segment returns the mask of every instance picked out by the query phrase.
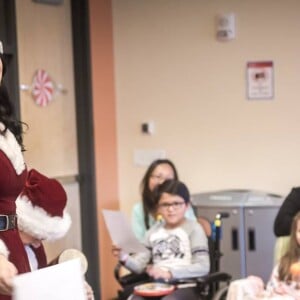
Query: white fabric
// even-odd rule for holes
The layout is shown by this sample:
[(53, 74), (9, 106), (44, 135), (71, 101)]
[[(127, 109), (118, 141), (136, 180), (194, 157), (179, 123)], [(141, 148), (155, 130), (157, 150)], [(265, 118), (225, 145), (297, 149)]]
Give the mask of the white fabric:
[(227, 296), (226, 300), (246, 300), (259, 299), (258, 297), (262, 294), (264, 287), (263, 281), (259, 278), (258, 277), (250, 276), (250, 277), (243, 279), (232, 281), (229, 287)]
[(4, 242), (0, 239), (0, 254), (4, 255), (7, 259), (9, 255), (9, 251), (7, 247)]
[(26, 251), (30, 266), (31, 271), (37, 270), (38, 268), (38, 263), (37, 258), (34, 252), (30, 246), (29, 245), (25, 245), (25, 251)]
[(17, 198), (16, 203), (17, 208), (16, 209), (18, 217), (18, 225), (19, 229), (33, 236), (38, 239), (44, 239), (49, 241), (58, 239), (62, 237), (66, 234), (69, 229), (71, 225), (71, 218), (69, 214), (65, 211), (63, 213), (63, 217), (53, 216), (49, 215), (45, 210), (37, 206), (33, 206), (31, 201), (29, 201), (28, 197), (24, 195)]
[(275, 267), (270, 281), (265, 291), (264, 288), (263, 281), (258, 277), (254, 276), (250, 276), (244, 279), (236, 280), (232, 282), (229, 287), (226, 300), (300, 300), (300, 293), (297, 288), (297, 284), (293, 283), (287, 284), (283, 282), (279, 282), (276, 276), (277, 268)]
[[(6, 155), (11, 162), (18, 175), (20, 175), (24, 170), (26, 166), (25, 165), (24, 159), (21, 150), (21, 148), (12, 132), (7, 129), (5, 133), (6, 134), (0, 134), (0, 148)], [(4, 130), (4, 125), (0, 121), (0, 131)]]

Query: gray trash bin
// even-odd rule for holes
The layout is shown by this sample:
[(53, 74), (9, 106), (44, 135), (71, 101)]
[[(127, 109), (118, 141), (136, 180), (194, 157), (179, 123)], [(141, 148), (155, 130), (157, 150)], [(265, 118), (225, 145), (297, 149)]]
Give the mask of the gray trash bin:
[(252, 274), (260, 277), (267, 283), (273, 267), (273, 257), (275, 242), (275, 236), (273, 230), (273, 224), (279, 208), (284, 200), (282, 196), (260, 191), (250, 190), (240, 190), (222, 190), (196, 194), (192, 195), (192, 202), (195, 212), (198, 217), (207, 217), (212, 223), (215, 218), (216, 214), (222, 212), (228, 214), (228, 218), (222, 219), (222, 229), (220, 245), (220, 249), (223, 254), (220, 263), (220, 270), (230, 273), (234, 279), (242, 278)]

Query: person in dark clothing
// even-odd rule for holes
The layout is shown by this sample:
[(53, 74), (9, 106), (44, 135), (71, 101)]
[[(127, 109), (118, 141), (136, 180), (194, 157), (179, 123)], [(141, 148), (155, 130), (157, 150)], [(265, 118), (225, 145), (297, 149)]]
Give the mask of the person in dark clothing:
[(276, 236), (276, 237), (289, 236), (291, 231), (291, 227), (294, 216), (300, 211), (300, 187), (296, 187), (291, 189), (291, 191), (286, 198), (281, 206), (275, 219), (274, 226), (274, 232)]

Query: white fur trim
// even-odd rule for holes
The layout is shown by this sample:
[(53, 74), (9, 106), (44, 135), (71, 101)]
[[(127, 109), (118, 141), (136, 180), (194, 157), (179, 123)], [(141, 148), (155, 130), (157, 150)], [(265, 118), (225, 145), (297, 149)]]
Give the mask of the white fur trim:
[(65, 211), (63, 213), (63, 217), (53, 216), (49, 215), (43, 208), (37, 206), (33, 206), (31, 202), (26, 195), (17, 197), (16, 204), (17, 208), (16, 210), (18, 218), (18, 228), (23, 231), (29, 234), (38, 239), (52, 241), (58, 239), (62, 237), (66, 234), (69, 229), (71, 225), (71, 218), (69, 214)]
[[(11, 162), (18, 175), (22, 173), (25, 168), (24, 158), (23, 157), (20, 145), (18, 143), (15, 137), (9, 129), (7, 129), (5, 133), (6, 134), (0, 134), (0, 150), (2, 150), (6, 155)], [(0, 131), (4, 130), (4, 126), (1, 122), (0, 125)]]
[(6, 245), (3, 241), (3, 240), (0, 239), (0, 254), (5, 256), (7, 259), (9, 255), (9, 251)]

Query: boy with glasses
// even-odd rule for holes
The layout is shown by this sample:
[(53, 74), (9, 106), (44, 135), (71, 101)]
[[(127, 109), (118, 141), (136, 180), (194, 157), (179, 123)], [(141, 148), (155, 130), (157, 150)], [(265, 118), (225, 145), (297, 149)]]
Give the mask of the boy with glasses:
[[(206, 275), (209, 271), (209, 255), (207, 238), (201, 226), (195, 221), (189, 220), (185, 218), (185, 213), (190, 204), (190, 195), (188, 190), (184, 183), (176, 180), (167, 180), (157, 187), (154, 192), (157, 209), (158, 213), (162, 216), (162, 221), (154, 225), (146, 234), (144, 244), (148, 250), (132, 256), (115, 249), (114, 254), (119, 256), (120, 260), (127, 268), (136, 273), (146, 272), (151, 278), (166, 281), (177, 279), (197, 277)], [(195, 288), (189, 288), (177, 289), (167, 296), (160, 298), (165, 300), (170, 299), (198, 299)], [(132, 299), (136, 300), (145, 298), (133, 294)]]

